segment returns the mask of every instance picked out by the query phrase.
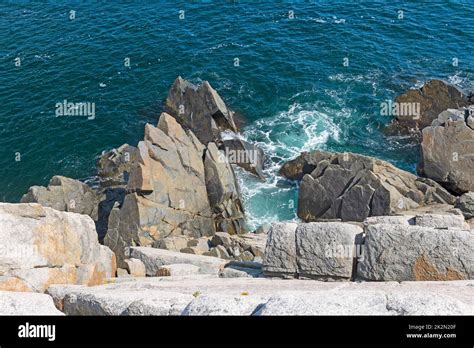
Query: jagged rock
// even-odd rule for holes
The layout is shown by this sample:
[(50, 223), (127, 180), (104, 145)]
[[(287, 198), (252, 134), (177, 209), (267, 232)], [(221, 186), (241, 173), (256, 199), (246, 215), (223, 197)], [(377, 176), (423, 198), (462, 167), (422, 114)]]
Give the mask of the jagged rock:
[(156, 275), (157, 277), (164, 276), (185, 276), (189, 275), (200, 274), (201, 272), (199, 267), (192, 264), (172, 264), (170, 265), (165, 265), (160, 267), (157, 271)]
[(223, 231), (232, 234), (247, 233), (243, 206), (237, 180), (231, 166), (223, 154), (219, 151), (214, 143), (209, 143), (204, 157), (205, 175), (205, 179), (210, 205), (214, 214), (215, 227), (217, 231)]
[(187, 247), (193, 249), (195, 254), (201, 255), (209, 251), (210, 250), (209, 243), (209, 238), (207, 237), (200, 237), (202, 238), (197, 238), (189, 240), (187, 244)]
[(292, 179), (302, 178), (300, 185), (298, 201), (298, 216), (306, 222), (324, 219), (341, 219), (345, 221), (362, 221), (369, 216), (388, 215), (434, 203), (454, 203), (455, 198), (438, 184), (431, 180), (423, 178), (419, 178), (412, 174), (399, 169), (384, 161), (369, 157), (351, 153), (333, 153), (321, 151), (315, 151), (309, 154), (305, 153), (283, 166), (281, 173), (287, 175)]
[(430, 125), (438, 116), (443, 111), (452, 108), (459, 108), (468, 105), (469, 101), (467, 97), (456, 88), (439, 80), (429, 80), (419, 89), (412, 89), (394, 99), (398, 105), (404, 105), (401, 103), (419, 103), (419, 115), (413, 114), (396, 116), (395, 124), (406, 130), (411, 129), (421, 130)]
[(472, 251), (474, 247), (474, 235), (470, 230), (450, 229), (436, 229), (431, 227), (409, 226), (398, 224), (367, 225), (365, 239), (361, 258), (358, 263), (357, 275), (363, 279), (378, 281), (433, 280), (445, 280), (472, 279), (474, 275), (474, 259)]
[(273, 223), (267, 237), (267, 242), (265, 252), (265, 256), (263, 260), (263, 270), (266, 275), (271, 276), (295, 277), (297, 273), (296, 248), (296, 230), (298, 225), (295, 223)]
[(227, 248), (232, 246), (232, 242), (231, 235), (225, 232), (216, 232), (214, 236), (212, 238), (210, 242), (212, 247), (217, 247), (215, 246), (221, 245)]
[(217, 246), (212, 248), (207, 252), (203, 255), (215, 257), (223, 259), (230, 259), (230, 257), (226, 249), (223, 245), (219, 245)]
[(114, 276), (116, 267), (115, 257), (110, 249), (98, 243), (94, 223), (89, 216), (73, 213), (63, 212), (34, 203), (26, 204), (14, 204), (0, 203), (0, 243), (7, 251), (0, 256), (0, 274), (17, 278), (27, 285), (31, 290), (41, 292), (45, 290), (50, 284), (81, 284), (92, 285), (101, 284), (105, 279)]
[[(440, 114), (431, 127), (424, 128), (422, 133), (421, 154), (421, 159), (418, 168), (420, 174), (436, 181), (448, 189), (459, 194), (469, 191), (474, 191), (474, 161), (472, 157), (474, 153), (474, 129), (470, 127), (467, 122), (467, 115), (474, 114), (474, 106), (467, 109), (458, 110), (462, 114), (456, 114), (454, 110), (446, 115)], [(461, 115), (466, 112), (466, 116)]]
[(132, 169), (127, 187), (131, 193), (126, 196), (119, 212), (109, 218), (110, 228), (103, 242), (115, 251), (120, 265), (125, 256), (123, 252), (125, 247), (137, 245), (145, 246), (152, 245), (157, 241), (168, 236), (185, 235), (195, 237), (214, 235), (215, 228), (206, 188), (206, 183), (203, 160), (204, 147), (191, 132), (185, 132), (172, 116), (162, 113), (157, 128), (147, 124), (145, 128), (145, 140), (138, 144), (138, 161)]
[(463, 214), (466, 219), (470, 219), (474, 217), (474, 192), (468, 192), (457, 198), (455, 207), (461, 210)]
[(217, 275), (220, 269), (224, 267), (226, 261), (215, 257), (174, 252), (166, 250), (147, 247), (130, 247), (130, 256), (141, 260), (145, 265), (147, 276), (155, 276), (159, 268), (165, 265), (178, 264), (191, 264), (199, 267), (201, 273), (213, 274)]
[(146, 271), (145, 266), (141, 260), (133, 258), (128, 259), (124, 260), (126, 267), (126, 269), (131, 276), (138, 277), (143, 277), (146, 275)]
[(221, 150), (223, 150), (226, 157), (230, 163), (235, 164), (262, 179), (265, 178), (263, 171), (264, 167), (264, 152), (256, 146), (240, 138), (234, 138), (232, 139), (224, 140)]
[(98, 204), (96, 195), (90, 187), (80, 181), (61, 176), (53, 176), (49, 182), (48, 187), (38, 186), (31, 186), (28, 191), (21, 199), (21, 203), (38, 203), (45, 207), (49, 207), (61, 211), (72, 212), (91, 216), (95, 221), (97, 217), (96, 205)]
[(102, 154), (97, 161), (98, 174), (101, 180), (100, 185), (104, 187), (120, 185), (126, 185), (128, 181), (131, 169), (133, 165), (137, 160), (137, 148), (126, 144), (124, 144), (116, 149), (111, 150)]
[(7, 291), (0, 291), (0, 315), (4, 316), (7, 315), (25, 315), (32, 316), (41, 315), (45, 316), (54, 315), (65, 315), (55, 307), (52, 297), (45, 294), (31, 293)]
[(229, 110), (221, 98), (208, 82), (204, 81), (201, 86), (196, 86), (178, 76), (174, 82), (168, 94), (166, 101), (166, 110), (175, 117), (184, 128), (192, 130), (196, 135), (200, 142), (206, 145), (210, 142), (215, 141), (220, 139), (220, 133), (225, 130), (238, 131), (233, 117), (234, 113)]

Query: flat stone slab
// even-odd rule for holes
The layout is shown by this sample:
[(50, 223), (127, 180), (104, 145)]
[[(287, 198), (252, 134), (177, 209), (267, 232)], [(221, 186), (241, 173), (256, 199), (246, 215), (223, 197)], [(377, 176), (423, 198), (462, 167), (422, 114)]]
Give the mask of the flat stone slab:
[(176, 252), (167, 250), (148, 247), (130, 247), (130, 256), (140, 260), (144, 263), (146, 270), (146, 274), (149, 276), (155, 276), (160, 268), (165, 265), (180, 264), (190, 264), (199, 267), (201, 273), (218, 274), (219, 270), (223, 268), (228, 261), (215, 257), (191, 254)]
[(45, 294), (26, 292), (0, 291), (0, 315), (65, 315), (56, 308), (52, 297)]
[(254, 278), (222, 278), (206, 275), (195, 275), (186, 277), (133, 278), (134, 280), (91, 287), (64, 285), (55, 285), (47, 289), (57, 304), (62, 304), (63, 312), (69, 315), (474, 315), (473, 295), (474, 281), (400, 282), (326, 282), (313, 280)]

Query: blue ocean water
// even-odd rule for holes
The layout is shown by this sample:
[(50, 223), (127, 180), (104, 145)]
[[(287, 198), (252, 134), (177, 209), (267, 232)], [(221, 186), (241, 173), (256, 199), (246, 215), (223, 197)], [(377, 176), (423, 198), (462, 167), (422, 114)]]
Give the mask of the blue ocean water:
[[(173, 80), (179, 75), (196, 83), (207, 79), (244, 121), (243, 136), (261, 145), (268, 157), (267, 182), (261, 182), (239, 171), (239, 178), (251, 227), (273, 220), (294, 219), (297, 193), (294, 185), (279, 178), (276, 173), (281, 164), (304, 150), (319, 149), (356, 152), (376, 156), (413, 172), (419, 156), (417, 147), (405, 137), (386, 137), (381, 129), (391, 118), (380, 115), (380, 103), (433, 78), (440, 78), (466, 90), (473, 90), (474, 60), (472, 53), (474, 38), (474, 7), (468, 2), (415, 3), (353, 2), (287, 2), (279, 3), (240, 1), (223, 3), (203, 2), (92, 2), (48, 3), (14, 1), (0, 4), (0, 201), (17, 202), (31, 185), (46, 185), (52, 175), (58, 174), (89, 181), (94, 180), (96, 158), (102, 151), (127, 143), (135, 145), (142, 138), (145, 123), (156, 123), (162, 103)], [(96, 117), (92, 120), (82, 117), (55, 117), (55, 104), (64, 100), (96, 103)], [(124, 64), (128, 57), (130, 66)]]

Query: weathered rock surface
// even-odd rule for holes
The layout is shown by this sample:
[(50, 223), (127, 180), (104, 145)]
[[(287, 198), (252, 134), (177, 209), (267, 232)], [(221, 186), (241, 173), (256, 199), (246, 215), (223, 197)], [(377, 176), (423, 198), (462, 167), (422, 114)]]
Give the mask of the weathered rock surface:
[(340, 219), (344, 221), (362, 221), (369, 216), (390, 215), (403, 211), (434, 203), (449, 204), (454, 204), (455, 198), (437, 183), (425, 178), (419, 178), (412, 174), (397, 168), (387, 162), (370, 157), (349, 153), (332, 153), (321, 151), (315, 151), (311, 153), (304, 153), (297, 158), (286, 163), (281, 169), (281, 173), (291, 179), (301, 179), (298, 201), (298, 216), (306, 222), (329, 219)]
[(132, 167), (127, 187), (127, 193), (120, 208), (110, 211), (109, 227), (104, 243), (112, 248), (116, 253), (119, 265), (123, 267), (121, 263), (126, 257), (123, 253), (124, 248), (130, 246), (155, 246), (169, 248), (173, 245), (162, 241), (167, 238), (184, 236), (191, 237), (180, 251), (199, 254), (206, 252), (202, 243), (190, 245), (191, 240), (213, 235), (217, 230), (232, 233), (242, 233), (245, 229), (245, 220), (237, 182), (230, 164), (218, 162), (219, 152), (214, 143), (209, 143), (207, 150), (191, 131), (185, 131), (172, 116), (162, 113), (157, 127), (147, 124), (145, 128), (145, 140), (138, 144), (137, 163)]
[(295, 277), (298, 271), (298, 268), (296, 254), (296, 230), (298, 225), (295, 223), (273, 223), (267, 237), (267, 241), (263, 263), (263, 270), (266, 275), (270, 276), (274, 275), (288, 277)]
[(361, 244), (363, 229), (358, 226), (349, 224), (334, 222), (321, 223), (316, 223), (300, 224), (296, 231), (296, 256), (298, 267), (298, 276), (319, 279), (347, 280), (351, 278), (355, 263), (356, 253), (356, 246)]
[[(89, 216), (73, 213), (63, 212), (34, 203), (26, 204), (14, 204), (0, 203), (0, 244), (5, 249), (0, 258), (0, 275), (8, 277), (3, 282), (2, 288), (10, 290), (28, 290), (42, 292), (51, 284), (76, 284), (97, 285), (114, 275), (116, 266), (114, 253), (108, 248), (99, 244), (97, 238), (94, 223)], [(10, 278), (18, 278), (18, 282)]]
[(457, 198), (456, 202), (455, 207), (461, 210), (462, 213), (466, 219), (470, 219), (474, 217), (474, 192), (468, 192)]
[(467, 97), (456, 88), (439, 80), (429, 80), (419, 89), (412, 89), (394, 99), (400, 105), (404, 105), (401, 103), (419, 103), (419, 115), (397, 115), (395, 123), (403, 129), (410, 129), (421, 130), (430, 125), (438, 116), (442, 111), (452, 108), (459, 108), (468, 105), (469, 101)]
[(50, 181), (47, 187), (39, 186), (34, 186), (30, 187), (27, 193), (21, 198), (21, 203), (38, 203), (45, 207), (49, 207), (61, 211), (71, 212), (88, 215), (96, 221), (97, 213), (97, 207), (98, 201), (95, 193), (89, 186), (79, 181), (62, 176), (53, 176)]
[(225, 130), (237, 131), (237, 127), (234, 120), (234, 113), (228, 109), (224, 102), (214, 89), (210, 85), (206, 80), (200, 86), (196, 86), (178, 76), (174, 82), (168, 94), (166, 101), (166, 108), (169, 113), (176, 117), (179, 123), (184, 127), (193, 131), (201, 143), (205, 145), (209, 143), (220, 139), (220, 133)]
[(357, 276), (363, 279), (380, 281), (431, 280), (449, 280), (472, 279), (474, 275), (474, 257), (472, 251), (474, 247), (474, 235), (471, 230), (451, 229), (440, 229), (429, 227), (381, 224), (367, 226), (365, 233), (366, 234), (361, 258), (358, 263)]
[(200, 268), (199, 267), (192, 264), (172, 264), (168, 265), (165, 265), (160, 267), (157, 271), (156, 276), (160, 277), (165, 276), (185, 276), (189, 275), (200, 274), (201, 272)]
[(264, 167), (264, 152), (256, 146), (240, 138), (231, 138), (223, 141), (223, 144), (221, 148), (224, 152), (229, 162), (235, 164), (262, 179), (265, 178), (263, 171)]
[(47, 316), (52, 315), (65, 315), (56, 308), (52, 298), (45, 294), (31, 293), (7, 291), (0, 291), (0, 315), (26, 315), (30, 316), (43, 315)]
[(204, 148), (191, 132), (186, 133), (173, 117), (163, 113), (157, 127), (146, 125), (145, 132), (145, 140), (138, 143), (138, 161), (132, 169), (127, 187), (131, 193), (126, 195), (121, 209), (116, 212), (112, 212), (109, 219), (109, 229), (104, 240), (105, 244), (111, 247), (116, 252), (120, 267), (124, 258), (123, 251), (125, 247), (136, 245), (146, 246), (151, 245), (156, 241), (171, 235), (189, 235), (197, 237), (204, 235), (212, 235), (215, 230), (205, 184), (204, 167), (202, 159)]
[(457, 110), (448, 110), (442, 113), (433, 121), (432, 125), (423, 129), (421, 147), (421, 159), (418, 168), (420, 174), (434, 180), (453, 192), (460, 194), (470, 191), (474, 191), (474, 127), (470, 126), (468, 121), (474, 118), (474, 105), (468, 108)]
[(263, 266), (264, 273), (269, 276), (309, 278), (325, 280), (348, 280), (352, 278), (355, 261), (357, 245), (361, 244), (363, 229), (356, 225), (338, 222), (321, 222), (295, 225), (294, 223), (281, 223), (273, 224), (269, 232)]
[(146, 270), (146, 274), (150, 276), (155, 276), (160, 268), (165, 265), (180, 264), (190, 264), (199, 267), (201, 273), (205, 273), (217, 275), (220, 269), (222, 269), (226, 263), (226, 260), (208, 256), (180, 253), (166, 250), (147, 247), (130, 247), (130, 255), (132, 258), (136, 258), (140, 260), (144, 263)]
[(57, 306), (61, 306), (66, 314), (115, 315), (295, 315), (359, 315), (363, 314), (382, 315), (472, 315), (474, 311), (472, 303), (472, 291), (473, 281), (405, 282), (323, 282), (314, 280), (253, 278), (241, 278), (223, 279), (201, 275), (189, 277), (132, 278), (133, 280), (93, 287), (67, 286), (51, 286), (48, 290)]
[(209, 143), (204, 157), (205, 175), (206, 186), (210, 204), (213, 214), (216, 230), (227, 232), (231, 234), (243, 233), (247, 232), (245, 225), (245, 219), (243, 206), (237, 180), (231, 165), (223, 154), (219, 151), (214, 143)]

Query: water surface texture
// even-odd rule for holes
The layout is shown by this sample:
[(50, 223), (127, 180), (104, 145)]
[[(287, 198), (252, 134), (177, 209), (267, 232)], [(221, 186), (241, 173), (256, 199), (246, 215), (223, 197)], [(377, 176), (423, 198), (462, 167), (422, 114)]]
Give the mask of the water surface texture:
[[(196, 83), (207, 79), (244, 121), (243, 135), (249, 140), (258, 142), (269, 157), (266, 182), (260, 182), (238, 171), (250, 223), (252, 227), (268, 221), (294, 218), (297, 193), (294, 185), (279, 178), (276, 173), (281, 164), (304, 150), (321, 149), (355, 152), (379, 157), (407, 170), (414, 171), (419, 156), (417, 147), (403, 137), (386, 137), (381, 130), (391, 119), (380, 115), (380, 103), (433, 78), (440, 78), (466, 90), (473, 90), (474, 64), (472, 45), (474, 38), (474, 7), (468, 3), (410, 3), (404, 4), (362, 3), (348, 2), (283, 3), (247, 2), (219, 4), (208, 2), (182, 3), (147, 2), (106, 4), (93, 2), (64, 4), (46, 3), (0, 3), (0, 201), (17, 202), (31, 185), (45, 185), (54, 174), (93, 181), (97, 156), (103, 151), (127, 143), (134, 145), (142, 139), (145, 122), (156, 124), (162, 103), (174, 79), (179, 75)], [(96, 103), (96, 117), (55, 117), (55, 104), (64, 101)], [(130, 58), (130, 67), (125, 66), (125, 58)], [(71, 11), (75, 11), (75, 19), (71, 19)]]

